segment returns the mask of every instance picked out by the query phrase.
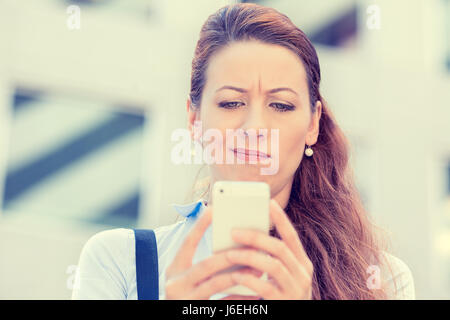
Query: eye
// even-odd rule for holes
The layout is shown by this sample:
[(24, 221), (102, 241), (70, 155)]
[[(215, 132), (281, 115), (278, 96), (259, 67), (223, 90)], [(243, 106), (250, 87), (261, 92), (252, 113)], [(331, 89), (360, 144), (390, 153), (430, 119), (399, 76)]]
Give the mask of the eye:
[(274, 106), (278, 113), (279, 112), (284, 112), (293, 110), (296, 108), (293, 106), (281, 103), (273, 103), (270, 105)]
[(221, 102), (219, 103), (219, 107), (227, 109), (234, 109), (238, 107), (240, 103), (241, 105), (242, 103), (237, 101), (233, 101), (231, 102)]

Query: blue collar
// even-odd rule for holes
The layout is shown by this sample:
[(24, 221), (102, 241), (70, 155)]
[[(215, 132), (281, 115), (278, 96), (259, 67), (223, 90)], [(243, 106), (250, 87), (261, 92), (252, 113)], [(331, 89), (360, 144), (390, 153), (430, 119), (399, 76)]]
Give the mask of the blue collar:
[(201, 212), (205, 207), (205, 200), (203, 199), (199, 199), (199, 200), (186, 204), (180, 204), (172, 203), (171, 206), (174, 207), (177, 212), (181, 215), (187, 218), (196, 217), (200, 211)]
[[(204, 199), (200, 199), (194, 202), (182, 205), (183, 204), (177, 204), (173, 203), (171, 204), (179, 214), (187, 218), (188, 221), (193, 222), (197, 219), (194, 219), (202, 214), (206, 207)], [(204, 240), (206, 243), (210, 255), (212, 251), (212, 226), (210, 225), (205, 232)]]

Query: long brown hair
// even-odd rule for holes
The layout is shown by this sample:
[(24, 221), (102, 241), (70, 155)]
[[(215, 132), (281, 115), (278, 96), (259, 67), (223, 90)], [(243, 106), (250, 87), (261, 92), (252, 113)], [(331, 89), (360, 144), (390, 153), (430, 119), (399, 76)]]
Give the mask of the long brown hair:
[[(234, 41), (257, 40), (286, 47), (299, 56), (306, 70), (311, 106), (311, 112), (315, 112), (316, 101), (322, 102), (322, 112), (318, 140), (314, 147), (314, 156), (303, 159), (295, 173), (289, 201), (285, 210), (296, 229), (306, 251), (314, 266), (313, 287), (313, 299), (382, 299), (387, 297), (384, 289), (370, 290), (367, 284), (369, 265), (378, 265), (381, 269), (385, 261), (379, 240), (375, 235), (375, 229), (363, 207), (353, 181), (352, 172), (349, 165), (349, 144), (342, 131), (338, 126), (319, 90), (321, 76), (319, 62), (315, 48), (305, 34), (291, 22), (288, 17), (272, 8), (250, 3), (239, 3), (223, 7), (209, 17), (202, 27), (192, 63), (190, 99), (194, 108), (200, 108), (203, 87), (205, 83), (205, 72), (209, 60), (213, 53)], [(275, 230), (271, 230), (271, 235), (279, 237)], [(206, 189), (209, 193), (210, 184)]]

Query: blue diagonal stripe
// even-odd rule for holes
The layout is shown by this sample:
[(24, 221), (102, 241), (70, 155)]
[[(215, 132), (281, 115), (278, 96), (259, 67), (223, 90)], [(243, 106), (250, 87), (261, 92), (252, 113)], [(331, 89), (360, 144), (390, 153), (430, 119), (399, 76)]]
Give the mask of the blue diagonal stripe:
[(140, 200), (140, 194), (138, 189), (127, 198), (121, 202), (115, 204), (108, 209), (102, 214), (91, 222), (97, 223), (104, 224), (121, 227), (134, 227), (138, 217)]
[(121, 114), (112, 117), (101, 124), (63, 145), (32, 162), (7, 174), (4, 192), (4, 206), (6, 207), (10, 201), (14, 200), (26, 191), (34, 187), (45, 179), (46, 179), (86, 156), (101, 149), (121, 136), (143, 126), (144, 119), (143, 115)]
[(38, 101), (40, 101), (42, 97), (43, 93), (34, 92), (31, 94), (21, 93), (20, 91), (16, 91), (14, 95), (12, 104), (13, 106), (14, 111), (13, 115), (15, 116), (20, 112), (23, 110), (33, 106), (36, 106)]
[(309, 39), (314, 43), (326, 45), (331, 46), (339, 46), (343, 42), (357, 33), (358, 26), (357, 22), (358, 8), (356, 5), (341, 15), (330, 21), (313, 32), (308, 34)]

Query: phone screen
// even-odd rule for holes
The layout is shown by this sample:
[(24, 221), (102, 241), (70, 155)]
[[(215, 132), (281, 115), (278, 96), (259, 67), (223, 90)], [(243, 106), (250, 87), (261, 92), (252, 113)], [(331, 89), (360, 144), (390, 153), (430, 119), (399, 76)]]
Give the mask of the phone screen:
[[(234, 242), (231, 236), (231, 232), (233, 228), (246, 228), (258, 230), (268, 234), (270, 225), (269, 216), (270, 186), (266, 183), (262, 182), (234, 181), (217, 181), (213, 187), (213, 217), (212, 221), (213, 247), (213, 251), (217, 252), (228, 249), (241, 247), (242, 245)], [(241, 294), (246, 295), (254, 295), (253, 291), (245, 287), (239, 285), (229, 289), (225, 293)], [(229, 272), (243, 267), (241, 266), (235, 266), (221, 272)]]

